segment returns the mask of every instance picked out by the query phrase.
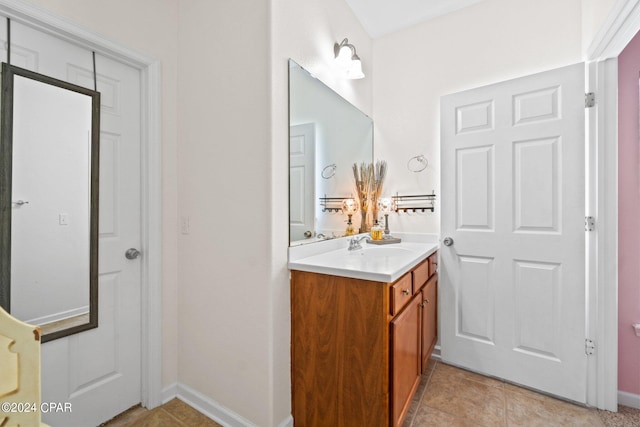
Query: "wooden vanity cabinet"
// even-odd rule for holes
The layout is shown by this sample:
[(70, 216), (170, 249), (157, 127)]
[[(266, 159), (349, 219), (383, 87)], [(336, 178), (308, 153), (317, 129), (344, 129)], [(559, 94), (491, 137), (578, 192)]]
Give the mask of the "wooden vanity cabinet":
[(392, 283), (387, 283), (291, 270), (291, 313), (292, 411), (295, 427), (401, 426), (436, 338), (435, 313), (436, 301), (433, 293), (437, 286), (437, 276), (431, 270), (429, 258)]
[(420, 304), (421, 312), (421, 367), (420, 372), (424, 373), (427, 367), (428, 361), (437, 341), (437, 252), (429, 256), (429, 257), (413, 270), (414, 285), (417, 284), (418, 288), (421, 289), (422, 299)]
[(391, 336), (391, 370), (392, 380), (391, 384), (392, 396), (392, 411), (391, 426), (401, 426), (413, 396), (419, 384), (421, 376), (421, 316), (422, 292), (419, 293), (409, 302), (405, 310), (393, 319), (390, 324)]
[(428, 360), (434, 348), (437, 341), (437, 275), (434, 274), (428, 281), (422, 291), (422, 301), (420, 306), (422, 310), (421, 317), (422, 322), (421, 327), (422, 331), (421, 336), (421, 352), (422, 356), (421, 367), (421, 374), (426, 371)]

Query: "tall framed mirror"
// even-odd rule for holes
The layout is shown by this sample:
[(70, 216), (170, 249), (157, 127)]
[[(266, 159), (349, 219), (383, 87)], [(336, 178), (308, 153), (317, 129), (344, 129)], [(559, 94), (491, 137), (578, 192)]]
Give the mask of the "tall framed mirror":
[(290, 58), (289, 65), (289, 228), (290, 246), (311, 243), (328, 238), (344, 236), (347, 216), (335, 206), (341, 206), (341, 202), (328, 206), (323, 200), (331, 199), (340, 201), (344, 198), (354, 197), (355, 186), (352, 165), (373, 162), (373, 120)]
[(98, 233), (100, 94), (96, 91), (3, 63), (2, 68), (2, 84), (0, 146), (0, 304), (15, 317), (25, 322), (40, 326), (43, 342), (98, 327)]

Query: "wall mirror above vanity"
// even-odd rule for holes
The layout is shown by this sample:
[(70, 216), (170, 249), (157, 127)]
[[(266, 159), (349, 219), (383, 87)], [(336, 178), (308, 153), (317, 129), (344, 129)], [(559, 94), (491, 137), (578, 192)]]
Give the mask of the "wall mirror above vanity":
[(0, 262), (0, 305), (18, 319), (41, 327), (44, 342), (96, 327), (98, 323), (98, 218), (100, 94), (92, 90), (3, 63), (2, 68), (2, 99), (0, 145)]
[(373, 163), (373, 120), (366, 115), (294, 61), (289, 59), (289, 124), (290, 128), (289, 193), (290, 245), (309, 243), (328, 238), (345, 235), (347, 215), (340, 210), (341, 200), (355, 196), (352, 164)]

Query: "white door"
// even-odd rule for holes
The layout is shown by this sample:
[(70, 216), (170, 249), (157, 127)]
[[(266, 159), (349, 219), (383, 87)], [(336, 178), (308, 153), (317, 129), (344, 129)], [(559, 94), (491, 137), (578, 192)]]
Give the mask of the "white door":
[(441, 348), (444, 361), (579, 402), (586, 402), (585, 313), (585, 241), (584, 64), (571, 66), (446, 96), (441, 101), (442, 203), (442, 238), (453, 238), (452, 246), (442, 246), (440, 277)]
[[(141, 283), (140, 260), (127, 260), (123, 254), (130, 247), (141, 249), (140, 212), (140, 129), (141, 97), (140, 74), (138, 70), (98, 55), (96, 59), (98, 90), (101, 94), (99, 249), (99, 322), (98, 328), (42, 344), (42, 402), (71, 403), (72, 412), (43, 413), (43, 421), (53, 426), (77, 427), (96, 426), (141, 401), (141, 343), (140, 294)], [(94, 84), (91, 52), (20, 24), (12, 22), (11, 64), (92, 89)]]
[(315, 217), (314, 211), (315, 203), (315, 125), (310, 123), (290, 127), (290, 228), (290, 242), (307, 239), (313, 236)]

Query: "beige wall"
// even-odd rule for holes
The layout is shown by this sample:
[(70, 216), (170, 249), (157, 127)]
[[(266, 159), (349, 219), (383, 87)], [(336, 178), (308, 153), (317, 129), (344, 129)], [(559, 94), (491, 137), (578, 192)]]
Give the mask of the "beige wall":
[(269, 34), (268, 1), (200, 0), (181, 0), (179, 19), (179, 95), (178, 106), (179, 128), (179, 216), (190, 218), (190, 234), (179, 237), (179, 381), (256, 424), (267, 426), (271, 424), (271, 338), (272, 315), (270, 303), (273, 286), (269, 278), (270, 196), (269, 180), (270, 164)]
[[(439, 108), (440, 96), (581, 61), (581, 0), (541, 0), (533, 2), (528, 0), (486, 0), (475, 5), (374, 41), (374, 90), (375, 156), (388, 162), (388, 178), (385, 191), (416, 195), (435, 189), (440, 200), (439, 123)], [(439, 209), (433, 214), (394, 215), (389, 217), (391, 230), (439, 233)], [(425, 154), (431, 165), (421, 173), (409, 172), (406, 161), (417, 154)]]
[(162, 275), (163, 285), (163, 352), (162, 356), (163, 368), (163, 387), (177, 382), (177, 325), (178, 276), (177, 205), (178, 195), (177, 178), (177, 90), (178, 63), (177, 58), (178, 36), (178, 0), (111, 0), (107, 1), (95, 0), (31, 0), (30, 2), (116, 42), (161, 61), (162, 73), (162, 151), (163, 245)]

